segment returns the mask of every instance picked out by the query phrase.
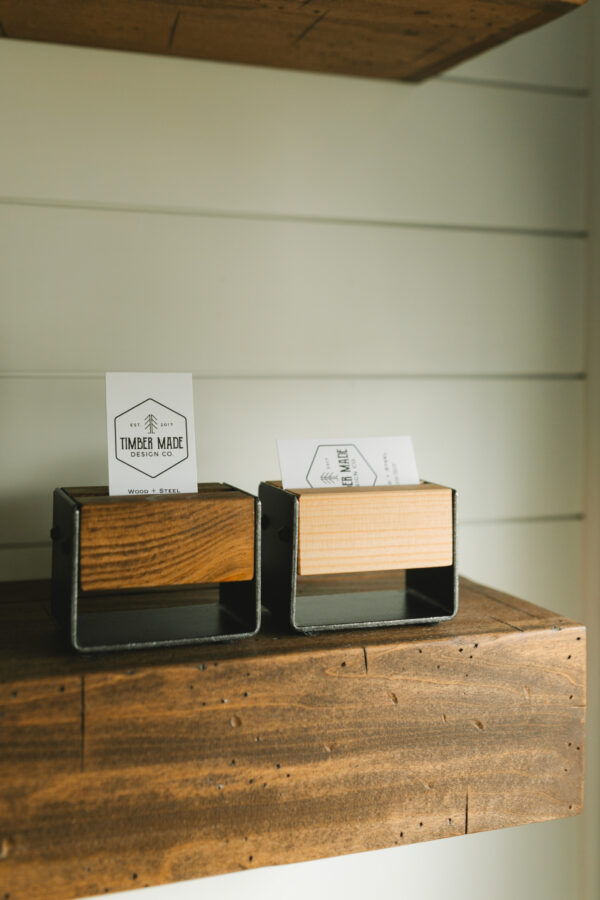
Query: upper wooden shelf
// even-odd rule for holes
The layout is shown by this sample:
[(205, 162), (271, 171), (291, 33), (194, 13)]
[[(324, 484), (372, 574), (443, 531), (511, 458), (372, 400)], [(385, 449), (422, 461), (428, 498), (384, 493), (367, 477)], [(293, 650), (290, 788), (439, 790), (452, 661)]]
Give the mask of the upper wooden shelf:
[(48, 583), (2, 585), (0, 620), (0, 895), (15, 900), (58, 900), (390, 846), (575, 815), (582, 807), (585, 694), (585, 630), (579, 625), (533, 605), (463, 580), (459, 616), (444, 624), (290, 636), (268, 631), (236, 643), (82, 656), (66, 649), (48, 613)]
[(332, 3), (317, 0), (230, 0), (211, 4), (202, 0), (9, 0), (0, 0), (0, 33), (6, 37), (269, 66), (319, 72), (418, 81), (438, 73), (485, 50), (547, 22), (582, 4), (582, 0), (455, 0), (336, 0)]

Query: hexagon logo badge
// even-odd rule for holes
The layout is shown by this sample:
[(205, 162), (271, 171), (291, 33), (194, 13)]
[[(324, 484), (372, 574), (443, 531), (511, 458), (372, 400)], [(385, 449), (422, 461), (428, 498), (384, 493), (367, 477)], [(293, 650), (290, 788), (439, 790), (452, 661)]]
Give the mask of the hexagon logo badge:
[(358, 448), (353, 444), (330, 445), (321, 443), (317, 447), (306, 476), (306, 480), (311, 487), (335, 487), (368, 486), (374, 485), (377, 480), (377, 475)]
[(126, 465), (150, 477), (155, 478), (178, 465), (188, 457), (188, 433), (186, 417), (152, 398), (149, 398), (116, 416), (114, 421), (116, 458)]

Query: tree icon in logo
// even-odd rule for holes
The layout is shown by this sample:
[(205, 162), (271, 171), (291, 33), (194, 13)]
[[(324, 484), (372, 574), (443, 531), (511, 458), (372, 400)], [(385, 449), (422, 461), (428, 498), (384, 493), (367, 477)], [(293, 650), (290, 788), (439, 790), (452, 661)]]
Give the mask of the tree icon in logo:
[(154, 434), (156, 432), (158, 423), (156, 417), (153, 413), (149, 413), (145, 418), (145, 428), (150, 434)]

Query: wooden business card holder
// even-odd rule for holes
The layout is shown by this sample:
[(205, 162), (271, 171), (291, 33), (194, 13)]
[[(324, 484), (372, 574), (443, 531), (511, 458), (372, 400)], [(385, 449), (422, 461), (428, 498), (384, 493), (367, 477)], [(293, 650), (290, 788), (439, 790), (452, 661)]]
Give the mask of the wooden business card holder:
[(78, 650), (91, 651), (219, 641), (255, 635), (260, 626), (260, 503), (256, 497), (225, 484), (200, 484), (197, 494), (110, 496), (106, 487), (59, 488), (54, 491), (52, 574), (52, 612), (68, 630), (71, 643)]
[(424, 481), (417, 485), (320, 489), (284, 490), (279, 482), (262, 482), (259, 491), (262, 513), (262, 600), (280, 626), (307, 633), (325, 630), (409, 624), (429, 624), (451, 619), (458, 611), (458, 581), (456, 559), (456, 491)]

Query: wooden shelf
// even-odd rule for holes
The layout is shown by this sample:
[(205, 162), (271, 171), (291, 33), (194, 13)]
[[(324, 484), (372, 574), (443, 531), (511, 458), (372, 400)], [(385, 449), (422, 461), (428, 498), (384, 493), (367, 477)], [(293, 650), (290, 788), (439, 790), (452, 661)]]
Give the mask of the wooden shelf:
[(327, 5), (317, 0), (240, 0), (210, 4), (197, 0), (176, 3), (171, 0), (21, 0), (0, 0), (0, 33), (6, 37), (314, 71), (415, 81), (429, 77), (508, 39), (543, 24), (582, 4), (583, 0), (501, 0), (492, 4), (484, 0), (379, 0), (343, 0)]
[(15, 900), (71, 898), (264, 866), (373, 849), (575, 815), (582, 805), (585, 692), (585, 628), (533, 605), (462, 580), (460, 613), (454, 620), (438, 625), (323, 634), (311, 637), (264, 633), (240, 643), (89, 656), (66, 651), (48, 612), (48, 583), (4, 585), (0, 611), (0, 876), (3, 896)]

